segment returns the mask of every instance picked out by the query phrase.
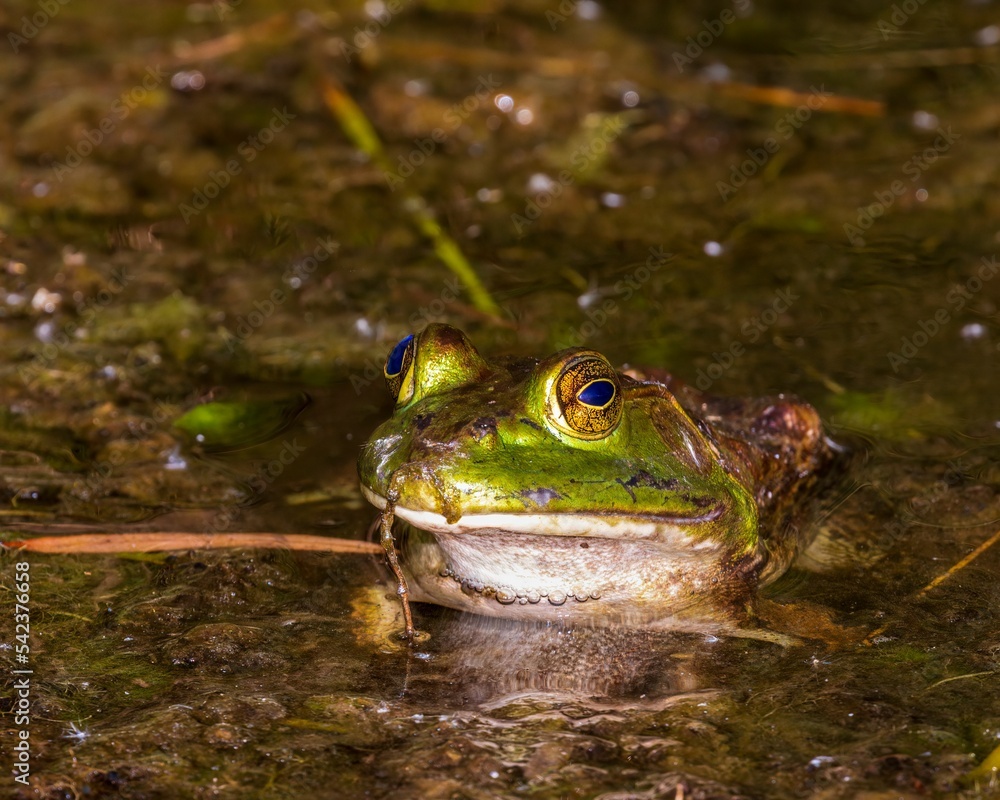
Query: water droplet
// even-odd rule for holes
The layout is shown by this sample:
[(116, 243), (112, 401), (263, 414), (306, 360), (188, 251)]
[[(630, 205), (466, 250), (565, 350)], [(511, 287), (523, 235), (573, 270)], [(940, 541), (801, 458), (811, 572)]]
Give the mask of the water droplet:
[(551, 605), (560, 606), (565, 603), (567, 597), (565, 593), (556, 591), (549, 594), (548, 599)]
[(517, 599), (515, 593), (511, 590), (507, 588), (501, 588), (496, 590), (495, 597), (498, 602), (504, 605), (510, 605)]

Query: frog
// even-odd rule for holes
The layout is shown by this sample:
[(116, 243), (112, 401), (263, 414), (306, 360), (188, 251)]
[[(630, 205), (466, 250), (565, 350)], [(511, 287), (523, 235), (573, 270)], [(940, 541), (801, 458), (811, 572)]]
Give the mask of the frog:
[[(483, 357), (462, 330), (441, 322), (401, 338), (385, 359), (384, 378), (395, 408), (361, 448), (358, 465), (361, 492), (380, 512), (402, 592), (415, 601), (491, 617), (564, 625), (720, 632), (746, 631), (760, 625), (754, 609), (759, 590), (782, 574), (810, 538), (809, 510), (838, 453), (813, 406), (790, 395), (742, 399), (710, 396), (659, 368), (615, 368), (603, 354), (586, 347), (570, 347), (543, 358)], [(403, 531), (392, 533), (393, 519), (403, 522)]]

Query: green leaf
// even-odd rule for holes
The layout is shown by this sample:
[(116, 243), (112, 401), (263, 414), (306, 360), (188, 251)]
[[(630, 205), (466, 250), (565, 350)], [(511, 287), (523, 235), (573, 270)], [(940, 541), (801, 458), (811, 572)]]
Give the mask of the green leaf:
[(287, 428), (310, 401), (308, 395), (302, 393), (292, 398), (275, 401), (227, 402), (212, 402), (194, 407), (175, 421), (174, 426), (193, 437), (209, 452), (221, 452), (249, 447), (271, 439)]

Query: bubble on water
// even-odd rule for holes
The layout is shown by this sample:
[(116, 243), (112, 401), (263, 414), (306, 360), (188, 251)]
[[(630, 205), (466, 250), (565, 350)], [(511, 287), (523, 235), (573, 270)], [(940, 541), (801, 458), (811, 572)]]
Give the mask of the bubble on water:
[(177, 91), (188, 92), (199, 91), (204, 88), (206, 84), (206, 80), (203, 74), (197, 70), (190, 70), (188, 71), (180, 71), (173, 74), (170, 80), (171, 88)]
[(700, 73), (700, 77), (704, 80), (711, 82), (727, 82), (732, 78), (732, 73), (729, 67), (721, 63), (715, 62), (705, 67)]
[(405, 82), (403, 89), (405, 94), (410, 97), (417, 97), (427, 94), (430, 87), (427, 81), (420, 79), (412, 79)]
[(584, 20), (591, 21), (598, 19), (601, 15), (602, 11), (601, 5), (593, 0), (579, 0), (576, 7), (576, 13), (579, 18)]
[(534, 173), (529, 178), (527, 186), (527, 190), (531, 193), (538, 194), (550, 191), (555, 187), (555, 181), (550, 177), (544, 173)]
[(494, 103), (498, 109), (506, 113), (512, 111), (515, 104), (513, 99), (510, 95), (504, 94), (497, 94), (494, 99)]
[(46, 313), (54, 313), (61, 302), (62, 298), (60, 294), (48, 291), (45, 287), (39, 287), (32, 298), (31, 303), (32, 308), (37, 311), (43, 311)]
[(986, 330), (985, 326), (979, 323), (970, 323), (963, 326), (960, 332), (961, 338), (968, 340), (974, 340), (983, 338), (986, 334)]
[(188, 467), (188, 463), (180, 453), (179, 447), (176, 447), (168, 452), (165, 464), (165, 469), (170, 470), (186, 470)]
[(918, 110), (913, 113), (911, 120), (914, 127), (923, 130), (933, 130), (937, 128), (939, 124), (939, 120), (937, 116), (929, 112), (921, 110)]
[(625, 205), (626, 201), (626, 197), (621, 194), (610, 192), (606, 192), (601, 195), (601, 203), (605, 206), (611, 208), (619, 208)]
[(492, 188), (482, 187), (476, 191), (476, 197), (479, 202), (486, 203), (495, 203), (500, 202), (503, 198), (503, 191), (498, 188)]
[(634, 90), (627, 90), (622, 96), (622, 103), (625, 107), (630, 108), (636, 107), (640, 101), (640, 95)]
[(996, 25), (991, 25), (981, 29), (975, 33), (974, 40), (977, 45), (985, 47), (995, 45), (1000, 42), (1000, 26)]
[(723, 252), (723, 248), (721, 244), (715, 241), (708, 241), (703, 246), (703, 250), (705, 254), (711, 257), (719, 257)]
[(52, 341), (52, 335), (57, 327), (50, 322), (39, 322), (35, 327), (35, 337), (38, 341), (48, 343)]
[(516, 113), (515, 118), (518, 123), (522, 125), (528, 125), (532, 123), (534, 119), (534, 114), (529, 108), (521, 108)]

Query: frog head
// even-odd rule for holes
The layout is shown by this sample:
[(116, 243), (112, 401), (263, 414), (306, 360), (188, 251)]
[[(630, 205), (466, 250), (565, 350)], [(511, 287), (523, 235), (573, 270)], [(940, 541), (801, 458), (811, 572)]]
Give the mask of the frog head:
[[(441, 323), (400, 340), (385, 360), (385, 381), (396, 404), (392, 416), (375, 431), (358, 458), (363, 494), (380, 509), (391, 503), (397, 516), (434, 537), (446, 552), (432, 567), (467, 588), (530, 603), (533, 594), (587, 598), (613, 589), (615, 565), (593, 563), (598, 552), (616, 559), (665, 559), (673, 564), (734, 563), (758, 553), (758, 513), (752, 490), (726, 462), (705, 426), (687, 413), (662, 383), (638, 381), (616, 371), (604, 356), (590, 349), (569, 348), (542, 360), (484, 359), (461, 331)], [(559, 572), (574, 576), (564, 586)]]

